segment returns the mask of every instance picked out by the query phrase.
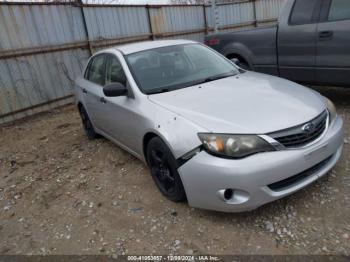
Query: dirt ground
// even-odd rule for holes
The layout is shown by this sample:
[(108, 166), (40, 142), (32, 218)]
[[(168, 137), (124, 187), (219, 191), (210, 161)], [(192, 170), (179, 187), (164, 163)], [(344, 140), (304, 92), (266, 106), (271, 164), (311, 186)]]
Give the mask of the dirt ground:
[(145, 165), (104, 138), (90, 141), (84, 136), (77, 110), (72, 105), (34, 116), (0, 128), (0, 254), (204, 254), (350, 254), (350, 144), (350, 89), (334, 88), (317, 88), (335, 102), (346, 123), (346, 134), (344, 151), (341, 159), (329, 175), (303, 190), (293, 195), (262, 207), (254, 211), (241, 214), (228, 214), (194, 209), (185, 204), (177, 204), (167, 201), (156, 188)]

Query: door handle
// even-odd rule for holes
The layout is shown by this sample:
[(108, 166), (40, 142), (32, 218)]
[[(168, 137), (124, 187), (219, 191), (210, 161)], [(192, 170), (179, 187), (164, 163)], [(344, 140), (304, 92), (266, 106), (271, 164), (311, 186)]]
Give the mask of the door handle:
[(322, 40), (328, 40), (332, 39), (333, 35), (333, 31), (323, 31), (319, 33), (319, 39)]
[(82, 88), (82, 92), (85, 94), (87, 94), (87, 90), (84, 88)]
[(100, 97), (100, 102), (104, 104), (108, 103), (107, 102), (105, 98), (104, 97)]

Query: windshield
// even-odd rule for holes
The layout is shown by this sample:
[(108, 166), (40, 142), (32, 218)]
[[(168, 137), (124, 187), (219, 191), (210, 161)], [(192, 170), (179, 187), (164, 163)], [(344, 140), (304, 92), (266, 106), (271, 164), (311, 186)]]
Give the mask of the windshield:
[(184, 45), (179, 45), (163, 47), (139, 52), (131, 54), (126, 57), (130, 68), (142, 92), (147, 94), (151, 94), (170, 91), (202, 83), (207, 82), (234, 75), (239, 73), (238, 69), (232, 63), (208, 48), (198, 44), (186, 44)]

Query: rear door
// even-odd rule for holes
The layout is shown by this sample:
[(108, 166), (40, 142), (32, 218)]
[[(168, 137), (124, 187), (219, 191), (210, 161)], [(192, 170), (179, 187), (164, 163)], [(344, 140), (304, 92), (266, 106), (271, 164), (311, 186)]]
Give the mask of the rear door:
[(91, 120), (95, 127), (101, 130), (105, 130), (104, 123), (104, 119), (106, 116), (104, 112), (103, 104), (100, 97), (103, 97), (103, 87), (105, 83), (105, 76), (106, 54), (99, 54), (94, 57), (91, 60), (84, 76), (85, 79), (82, 88), (86, 109)]
[(317, 31), (317, 25), (319, 18), (322, 0), (295, 0), (289, 19), (284, 19), (284, 23), (280, 23), (278, 34), (278, 52), (280, 76), (291, 80), (303, 82), (315, 82), (316, 49)]
[(316, 78), (318, 83), (346, 86), (350, 86), (350, 76), (349, 78), (350, 70), (350, 0), (325, 0), (322, 7), (321, 18), (317, 30), (318, 36), (317, 47), (316, 70)]

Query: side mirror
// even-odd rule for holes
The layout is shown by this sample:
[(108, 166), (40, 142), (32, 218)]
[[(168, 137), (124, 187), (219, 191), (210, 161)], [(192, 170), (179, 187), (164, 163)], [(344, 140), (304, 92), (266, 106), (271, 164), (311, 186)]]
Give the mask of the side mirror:
[(105, 96), (110, 97), (114, 97), (127, 95), (127, 88), (122, 84), (118, 82), (114, 82), (116, 83), (107, 84), (109, 85), (104, 86), (103, 91)]

